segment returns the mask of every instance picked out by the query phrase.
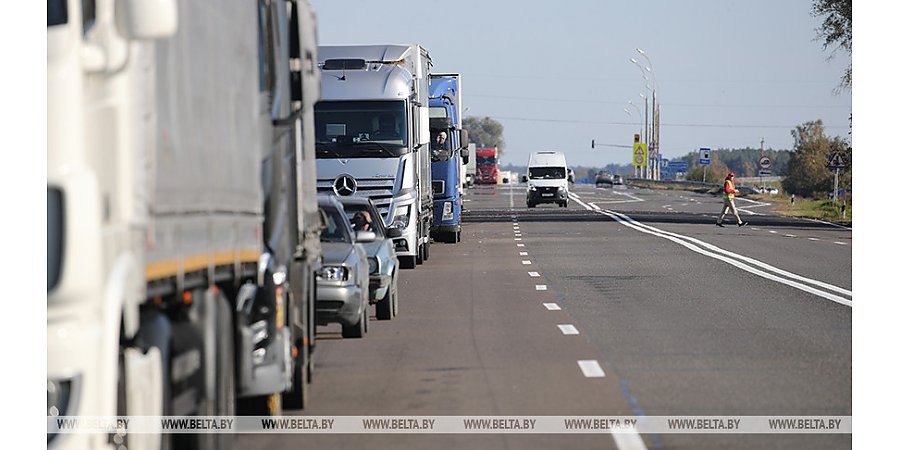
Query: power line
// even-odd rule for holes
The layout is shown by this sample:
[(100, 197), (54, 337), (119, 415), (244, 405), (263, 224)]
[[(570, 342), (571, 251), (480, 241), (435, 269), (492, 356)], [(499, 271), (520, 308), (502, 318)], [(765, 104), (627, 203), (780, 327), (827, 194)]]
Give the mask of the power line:
[[(727, 124), (696, 124), (674, 123), (661, 123), (660, 126), (673, 127), (704, 128), (740, 128), (763, 129), (794, 129), (795, 125), (790, 126), (780, 125), (749, 125)], [(511, 120), (536, 122), (565, 123), (600, 125), (634, 126), (634, 123), (592, 121), (561, 119), (548, 119), (520, 117), (496, 116), (489, 116), (494, 119)], [(832, 128), (849, 129), (849, 126), (828, 126)]]
[[(665, 106), (687, 107), (698, 108), (798, 108), (821, 109), (826, 108), (845, 109), (850, 108), (850, 105), (751, 105), (729, 104), (692, 104), (674, 103), (666, 102)], [(626, 103), (621, 101), (594, 100), (586, 99), (574, 99), (558, 98), (536, 97), (512, 96), (476, 94), (467, 94), (468, 97), (516, 100), (542, 101), (549, 102), (572, 103), (602, 104), (619, 105)]]

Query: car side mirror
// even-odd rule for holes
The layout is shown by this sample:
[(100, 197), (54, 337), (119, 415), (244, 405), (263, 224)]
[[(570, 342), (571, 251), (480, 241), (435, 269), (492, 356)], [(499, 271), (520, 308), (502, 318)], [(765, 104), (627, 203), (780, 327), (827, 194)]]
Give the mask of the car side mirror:
[(402, 236), (402, 232), (399, 228), (393, 227), (386, 229), (386, 237), (389, 238), (398, 238)]
[(374, 232), (370, 231), (357, 231), (356, 234), (356, 239), (358, 243), (368, 243), (376, 241), (376, 236)]

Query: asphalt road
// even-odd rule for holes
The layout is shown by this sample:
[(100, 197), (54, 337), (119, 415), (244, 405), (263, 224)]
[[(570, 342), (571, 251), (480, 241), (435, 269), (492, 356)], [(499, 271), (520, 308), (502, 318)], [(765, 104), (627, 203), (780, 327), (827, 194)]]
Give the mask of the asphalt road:
[[(827, 224), (773, 216), (768, 205), (737, 200), (747, 226), (714, 227), (721, 198), (675, 191), (579, 186), (568, 208), (546, 205), (526, 209), (521, 186), (477, 187), (466, 195), (463, 240), (458, 244), (433, 244), (430, 261), (400, 274), (400, 315), (392, 321), (372, 320), (370, 334), (361, 340), (341, 339), (338, 327), (321, 327), (310, 408), (285, 414), (320, 416), (457, 416), (688, 416), (851, 415), (851, 230)], [(245, 435), (238, 437), (238, 448), (475, 448), (479, 449), (560, 448), (813, 448), (850, 448), (850, 435), (782, 434), (651, 434), (635, 435), (394, 434), (390, 435)]]

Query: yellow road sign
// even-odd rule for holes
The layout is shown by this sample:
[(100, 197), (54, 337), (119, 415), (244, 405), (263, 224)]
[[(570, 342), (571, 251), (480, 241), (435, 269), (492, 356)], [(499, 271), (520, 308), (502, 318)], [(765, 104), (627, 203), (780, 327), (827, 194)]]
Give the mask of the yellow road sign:
[(645, 143), (635, 143), (633, 153), (633, 166), (647, 166), (647, 149)]

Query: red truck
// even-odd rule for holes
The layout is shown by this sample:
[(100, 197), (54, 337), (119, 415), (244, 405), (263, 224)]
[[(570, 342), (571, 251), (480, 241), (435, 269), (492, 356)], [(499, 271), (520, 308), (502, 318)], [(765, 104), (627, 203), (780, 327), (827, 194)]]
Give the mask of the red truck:
[(495, 147), (490, 147), (486, 148), (476, 148), (476, 169), (475, 184), (497, 184), (499, 170), (497, 162), (498, 149)]

